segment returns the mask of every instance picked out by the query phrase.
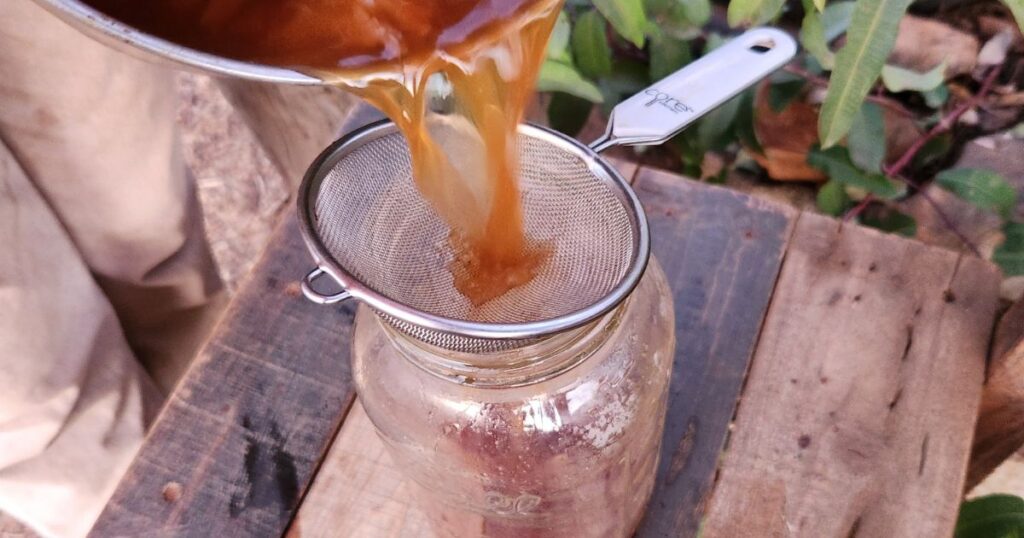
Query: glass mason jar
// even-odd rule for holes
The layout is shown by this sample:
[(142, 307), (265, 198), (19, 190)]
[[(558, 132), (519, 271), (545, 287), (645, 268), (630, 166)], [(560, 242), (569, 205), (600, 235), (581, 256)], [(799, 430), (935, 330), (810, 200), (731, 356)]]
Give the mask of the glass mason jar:
[(524, 348), (485, 354), (458, 353), (430, 346), (395, 330), (367, 306), (359, 306), (353, 344), (353, 370), (359, 398), (398, 467), (417, 485), (419, 503), (439, 536), (476, 537), (627, 537), (638, 525), (652, 490), (660, 449), (675, 340), (672, 296), (661, 268), (652, 257), (646, 273), (632, 294), (611, 312), (587, 326), (560, 334)]

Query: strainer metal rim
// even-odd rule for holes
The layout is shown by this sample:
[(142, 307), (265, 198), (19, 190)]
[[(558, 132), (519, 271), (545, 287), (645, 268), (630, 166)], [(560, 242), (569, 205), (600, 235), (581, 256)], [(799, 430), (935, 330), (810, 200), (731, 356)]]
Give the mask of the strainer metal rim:
[(519, 126), (519, 133), (554, 145), (583, 159), (594, 175), (607, 184), (624, 205), (632, 211), (631, 225), (637, 237), (631, 257), (632, 264), (618, 284), (596, 302), (572, 312), (555, 317), (537, 321), (509, 323), (477, 322), (450, 318), (428, 313), (391, 298), (364, 284), (335, 260), (318, 236), (314, 223), (316, 200), (321, 184), (337, 163), (353, 150), (376, 139), (399, 132), (397, 126), (389, 120), (383, 120), (352, 131), (327, 147), (313, 162), (307, 171), (300, 186), (297, 199), (298, 216), (301, 235), (318, 268), (327, 274), (352, 297), (383, 313), (410, 324), (430, 330), (466, 337), (499, 340), (517, 340), (541, 337), (577, 328), (595, 320), (615, 308), (633, 291), (646, 269), (650, 254), (650, 231), (645, 211), (632, 188), (616, 169), (591, 148), (568, 136), (543, 126), (525, 123)]

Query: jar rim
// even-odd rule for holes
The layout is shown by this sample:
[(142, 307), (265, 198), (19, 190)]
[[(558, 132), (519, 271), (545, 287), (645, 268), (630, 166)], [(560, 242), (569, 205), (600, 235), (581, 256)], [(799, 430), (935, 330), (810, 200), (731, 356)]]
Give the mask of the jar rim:
[(437, 377), (463, 385), (484, 388), (511, 388), (538, 383), (560, 375), (581, 364), (607, 342), (618, 327), (630, 300), (628, 296), (624, 301), (601, 317), (581, 327), (546, 337), (524, 347), (478, 353), (460, 352), (429, 344), (395, 328), (372, 308), (368, 309), (375, 321), (394, 343), (401, 355), (418, 367)]

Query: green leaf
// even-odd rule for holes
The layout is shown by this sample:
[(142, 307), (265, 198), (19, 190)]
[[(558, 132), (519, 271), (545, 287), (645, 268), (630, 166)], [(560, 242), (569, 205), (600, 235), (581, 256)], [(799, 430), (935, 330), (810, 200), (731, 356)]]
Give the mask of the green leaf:
[(929, 140), (914, 156), (912, 162), (912, 169), (919, 169), (936, 163), (949, 156), (953, 143), (953, 137), (949, 132)]
[(710, 18), (711, 12), (710, 0), (644, 0), (649, 22), (647, 30), (648, 37), (652, 38), (663, 35), (686, 41), (699, 37), (703, 34), (701, 29)]
[(750, 89), (743, 93), (736, 116), (734, 131), (737, 138), (743, 145), (751, 151), (763, 154), (763, 149), (757, 137), (754, 125), (755, 118), (754, 113), (754, 104), (756, 93), (756, 89)]
[(894, 92), (900, 92), (909, 90), (923, 92), (933, 90), (943, 84), (946, 65), (944, 61), (930, 71), (923, 73), (890, 65), (885, 65), (881, 72), (882, 81), (888, 90)]
[(826, 43), (830, 43), (846, 32), (850, 24), (855, 7), (855, 2), (851, 1), (846, 1), (842, 2), (835, 2), (828, 4), (821, 16), (822, 24), (824, 28), (824, 37)]
[(549, 59), (541, 68), (537, 85), (538, 91), (559, 91), (571, 94), (595, 103), (601, 103), (604, 98), (599, 88), (591, 82), (587, 80), (571, 65)]
[(1006, 276), (1013, 276), (1024, 275), (1024, 224), (1016, 222), (1008, 222), (1003, 229), (1004, 234), (1006, 238), (1003, 244), (998, 247), (994, 253), (992, 260), (1000, 266)]
[(886, 144), (885, 127), (881, 108), (873, 102), (865, 102), (861, 107), (852, 124), (847, 141), (848, 149), (852, 162), (858, 167), (867, 171), (876, 173), (881, 172), (881, 168), (886, 152)]
[(610, 74), (612, 67), (612, 53), (607, 41), (605, 21), (597, 11), (592, 10), (585, 13), (578, 18), (572, 32), (571, 41), (573, 54), (576, 66), (583, 75), (595, 79)]
[(1016, 193), (1014, 189), (1002, 176), (995, 172), (981, 169), (960, 168), (941, 171), (936, 177), (938, 185), (971, 203), (981, 208), (995, 211), (1005, 218), (1009, 217), (1010, 213), (1016, 204)]
[(847, 44), (836, 54), (836, 62), (825, 101), (822, 107), (819, 122), (819, 135), (824, 149), (833, 146), (846, 135), (863, 100), (875, 83), (894, 44), (900, 20), (912, 0), (859, 0), (856, 4), (847, 36)]
[(728, 40), (721, 34), (717, 32), (710, 32), (705, 37), (705, 44), (703, 54), (706, 55), (725, 44)]
[(1024, 123), (1020, 123), (1015, 126), (1009, 130), (1011, 136), (1016, 139), (1020, 139), (1024, 138)]
[(727, 16), (728, 22), (730, 26), (735, 27), (743, 25), (758, 25), (766, 23), (774, 19), (779, 13), (786, 0), (731, 0), (728, 7)]
[(580, 131), (586, 122), (594, 105), (590, 101), (562, 92), (554, 92), (551, 97), (547, 112), (549, 123), (551, 127), (570, 136), (576, 136)]
[(860, 221), (863, 225), (878, 229), (886, 232), (893, 233), (909, 237), (913, 237), (916, 233), (917, 227), (916, 220), (911, 216), (890, 208), (886, 208), (879, 211), (866, 214), (861, 217)]
[(1024, 537), (1024, 514), (1014, 513), (993, 516), (966, 528), (962, 531), (956, 533), (954, 538), (1020, 538)]
[(825, 214), (835, 216), (841, 215), (849, 205), (850, 200), (842, 183), (833, 180), (827, 182), (819, 189), (816, 199), (818, 209)]
[(700, 27), (707, 23), (711, 15), (711, 5), (710, 0), (677, 0), (681, 12), (688, 22), (693, 26)]
[(650, 77), (652, 81), (659, 81), (692, 61), (689, 43), (666, 35), (652, 39), (649, 50), (650, 62)]
[(645, 32), (648, 22), (643, 0), (593, 0), (594, 5), (611, 24), (619, 34), (638, 48), (643, 47), (645, 38)]
[(948, 99), (949, 95), (948, 87), (944, 84), (942, 84), (931, 90), (920, 92), (925, 102), (930, 108), (937, 109), (944, 105)]
[(710, 112), (702, 119), (697, 127), (698, 142), (703, 149), (721, 149), (731, 141), (728, 136), (736, 118), (744, 95), (740, 95), (731, 99)]
[(1010, 9), (1022, 32), (1024, 32), (1024, 0), (1002, 0), (1004, 4)]
[(571, 29), (571, 25), (566, 12), (562, 11), (559, 14), (548, 42), (547, 53), (547, 58), (561, 61), (569, 63), (571, 60), (568, 49)]
[(821, 20), (822, 14), (815, 10), (811, 0), (802, 0), (805, 12), (800, 32), (800, 41), (808, 52), (826, 69), (831, 70), (834, 66), (834, 54), (829, 48), (824, 36), (824, 27)]
[[(625, 95), (631, 96), (650, 85), (648, 77), (648, 65), (634, 59), (618, 59), (611, 67), (611, 74), (600, 80), (601, 88), (605, 94), (605, 100), (609, 102)], [(614, 99), (607, 98), (610, 95), (615, 95)]]
[(1024, 500), (1014, 495), (996, 494), (977, 498), (962, 503), (955, 530), (955, 538), (993, 538), (1018, 537), (1022, 535), (1024, 518)]
[(819, 12), (824, 10), (826, 6), (826, 0), (814, 0), (814, 5), (815, 7)]
[(784, 72), (779, 72), (770, 79), (770, 85), (768, 91), (768, 102), (771, 109), (775, 112), (781, 112), (792, 102), (800, 96), (806, 82), (803, 78)]
[(833, 180), (848, 186), (862, 189), (885, 199), (891, 199), (902, 195), (904, 190), (883, 175), (879, 174), (867, 173), (858, 169), (851, 160), (846, 148), (840, 147), (833, 147), (824, 150), (817, 148), (812, 148), (808, 155), (807, 161), (810, 165), (823, 171)]
[(682, 161), (682, 173), (690, 177), (698, 178), (702, 175), (701, 165), (707, 148), (701, 146), (697, 138), (696, 132), (692, 130), (685, 130), (673, 138), (670, 142), (677, 150)]

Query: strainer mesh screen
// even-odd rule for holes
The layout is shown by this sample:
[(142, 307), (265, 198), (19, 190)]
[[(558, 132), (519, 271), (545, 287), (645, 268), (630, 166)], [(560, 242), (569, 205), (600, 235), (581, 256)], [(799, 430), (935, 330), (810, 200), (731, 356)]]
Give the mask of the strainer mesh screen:
[(408, 145), (397, 131), (366, 142), (343, 157), (325, 177), (315, 197), (314, 228), (325, 248), (339, 265), (373, 291), (423, 312), (456, 320), (502, 324), (540, 321), (565, 315), (595, 303), (619, 284), (630, 268), (635, 239), (628, 210), (610, 186), (598, 178), (579, 154), (526, 134), (519, 135), (524, 222), (529, 241), (546, 245), (553, 253), (532, 281), (476, 308), (454, 288), (449, 266), (452, 256), (447, 242), (448, 228), (416, 190), (412, 177)]

